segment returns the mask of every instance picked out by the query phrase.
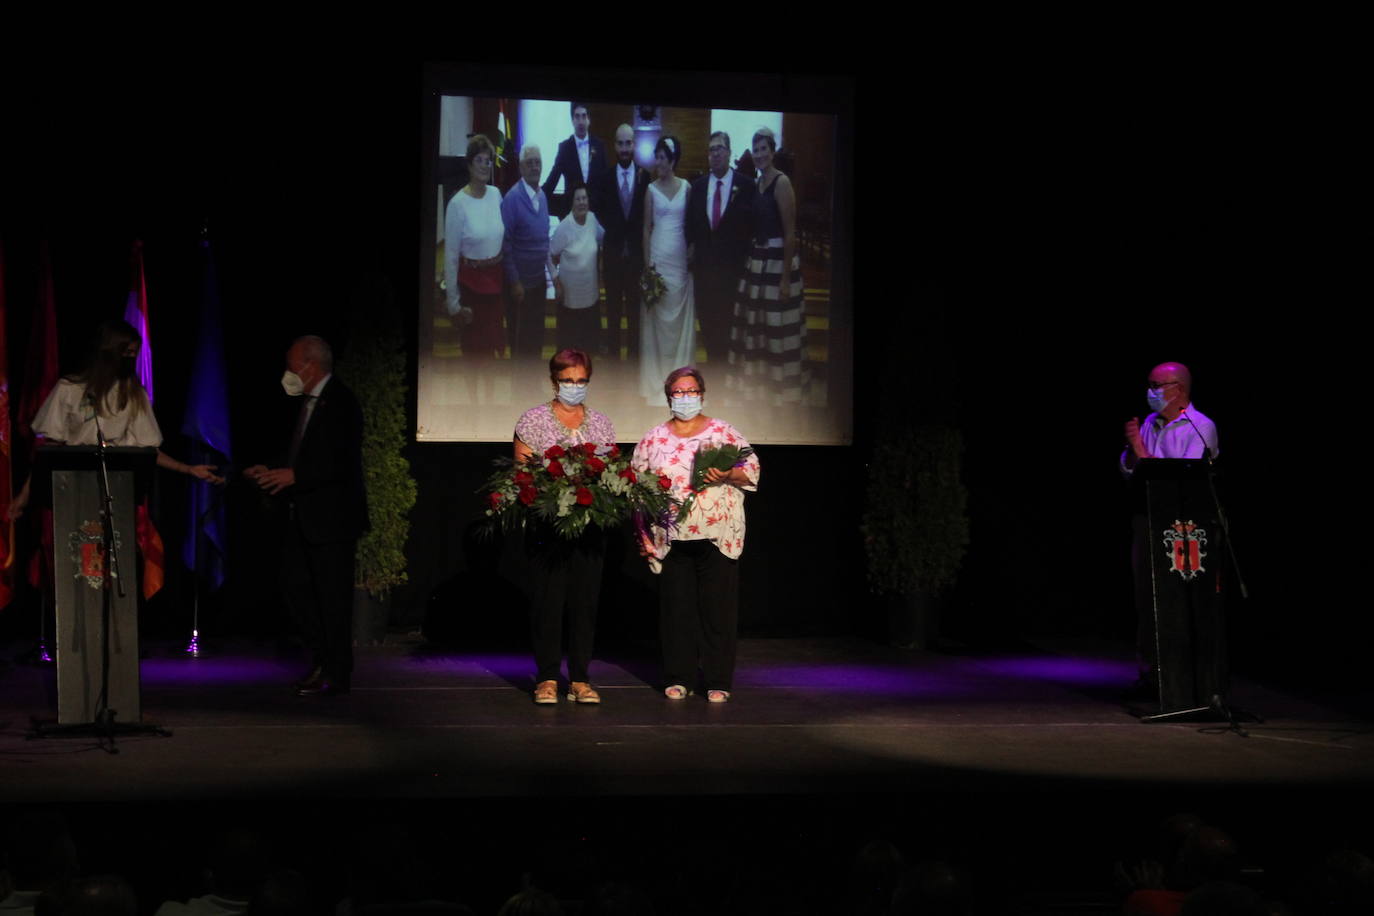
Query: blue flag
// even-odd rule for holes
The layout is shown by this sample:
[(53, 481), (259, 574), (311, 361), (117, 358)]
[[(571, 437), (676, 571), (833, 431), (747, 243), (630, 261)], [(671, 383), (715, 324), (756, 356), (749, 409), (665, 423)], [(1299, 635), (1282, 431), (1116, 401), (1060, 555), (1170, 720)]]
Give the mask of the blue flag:
[[(190, 463), (216, 465), (221, 475), (229, 474), (232, 459), (228, 399), (228, 382), (224, 350), (222, 314), (212, 254), (208, 241), (201, 241), (203, 257), (201, 311), (194, 361), (182, 431), (190, 440)], [(225, 580), (227, 560), (227, 526), (223, 487), (193, 479), (188, 501), (189, 515), (182, 556), (187, 567), (206, 579), (212, 589), (220, 587)]]

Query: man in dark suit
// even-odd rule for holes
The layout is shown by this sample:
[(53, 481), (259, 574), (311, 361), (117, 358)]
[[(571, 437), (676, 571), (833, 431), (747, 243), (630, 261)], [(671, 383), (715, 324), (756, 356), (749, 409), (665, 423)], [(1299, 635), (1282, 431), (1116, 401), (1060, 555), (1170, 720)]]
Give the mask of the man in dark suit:
[(313, 670), (296, 687), (301, 696), (345, 695), (350, 689), (353, 664), (352, 641), (352, 592), (357, 538), (369, 527), (361, 458), (363, 417), (355, 395), (332, 375), (333, 357), (329, 344), (317, 336), (296, 339), (288, 351), (282, 385), (289, 395), (303, 398), (285, 458), (280, 467), (252, 466), (243, 473), (270, 494), (286, 493), (290, 507), (282, 554), (286, 598), (313, 658)]
[[(559, 144), (553, 167), (542, 188), (551, 205), (551, 212), (561, 220), (571, 212), (571, 189), (579, 184), (590, 186), (594, 177), (607, 169), (608, 165), (604, 143), (589, 133), (590, 119), (585, 103), (575, 101), (569, 104), (574, 131), (573, 135)], [(561, 176), (565, 182), (565, 192), (563, 196), (556, 198), (554, 192)]]
[(620, 350), (620, 325), (622, 315), (627, 319), (628, 339), (628, 356), (631, 361), (637, 359), (639, 346), (639, 280), (643, 265), (643, 225), (645, 198), (650, 179), (648, 172), (637, 165), (634, 158), (635, 133), (629, 124), (621, 124), (615, 133), (616, 165), (596, 176), (592, 186), (592, 205), (595, 215), (605, 231), (603, 242), (603, 277), (606, 293), (607, 335), (602, 351), (613, 358), (618, 358)]
[(709, 365), (725, 365), (728, 360), (730, 332), (739, 283), (744, 273), (752, 235), (752, 203), (755, 193), (754, 181), (731, 168), (730, 138), (724, 131), (711, 133), (708, 149), (709, 172), (692, 180), (686, 224), (686, 231), (693, 274), (696, 312), (702, 331), (702, 339)]

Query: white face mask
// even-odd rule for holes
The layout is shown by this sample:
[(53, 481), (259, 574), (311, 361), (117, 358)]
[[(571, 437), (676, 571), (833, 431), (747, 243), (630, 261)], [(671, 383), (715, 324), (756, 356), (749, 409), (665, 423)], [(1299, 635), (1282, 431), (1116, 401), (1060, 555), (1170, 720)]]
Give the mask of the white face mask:
[(574, 407), (580, 405), (584, 402), (588, 390), (588, 386), (560, 385), (557, 391), (557, 397), (565, 406)]
[(681, 421), (687, 421), (698, 415), (702, 409), (702, 399), (700, 395), (672, 398), (670, 409), (674, 416)]
[(282, 386), (287, 395), (294, 397), (302, 395), (306, 392), (302, 379), (295, 373), (289, 369), (284, 372), (281, 381)]

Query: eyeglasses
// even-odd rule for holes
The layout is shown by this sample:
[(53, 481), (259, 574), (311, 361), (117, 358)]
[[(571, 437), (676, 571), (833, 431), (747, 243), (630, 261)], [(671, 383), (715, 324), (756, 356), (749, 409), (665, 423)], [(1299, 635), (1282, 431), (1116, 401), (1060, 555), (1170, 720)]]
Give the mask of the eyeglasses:
[(687, 397), (699, 396), (704, 392), (699, 389), (694, 388), (688, 389), (675, 390), (670, 393), (670, 397), (677, 399)]
[(561, 379), (557, 380), (559, 386), (566, 388), (583, 388), (587, 387), (589, 383), (589, 379)]
[(1161, 388), (1181, 384), (1177, 381), (1167, 381), (1159, 382), (1152, 380), (1147, 380), (1147, 386), (1151, 388)]

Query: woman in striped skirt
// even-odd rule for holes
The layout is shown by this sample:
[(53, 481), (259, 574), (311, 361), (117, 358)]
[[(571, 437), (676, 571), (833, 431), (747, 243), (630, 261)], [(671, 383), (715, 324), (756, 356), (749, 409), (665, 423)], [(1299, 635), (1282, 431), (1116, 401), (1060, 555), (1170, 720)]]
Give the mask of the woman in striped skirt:
[(806, 332), (802, 278), (795, 231), (796, 199), (790, 179), (775, 166), (776, 139), (770, 128), (761, 128), (752, 137), (752, 156), (758, 173), (756, 194), (753, 199), (754, 239), (745, 277), (741, 283), (731, 335), (729, 389), (746, 400), (775, 404), (804, 403), (809, 377), (805, 359)]

